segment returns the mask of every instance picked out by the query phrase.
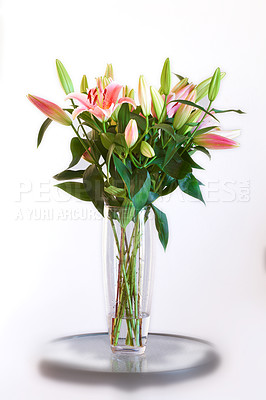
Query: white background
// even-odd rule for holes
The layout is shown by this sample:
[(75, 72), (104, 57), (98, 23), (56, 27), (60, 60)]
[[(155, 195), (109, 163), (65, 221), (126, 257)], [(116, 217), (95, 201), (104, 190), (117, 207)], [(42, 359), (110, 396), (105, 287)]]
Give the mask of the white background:
[[(1, 336), (0, 397), (9, 400), (79, 399), (132, 398), (197, 400), (201, 399), (230, 400), (265, 399), (266, 349), (266, 301), (265, 250), (266, 240), (265, 127), (265, 8), (263, 0), (189, 1), (90, 1), (48, 0), (44, 2), (3, 0), (1, 8), (1, 217), (2, 236), (0, 295), (0, 332)], [(106, 63), (113, 62), (116, 80), (136, 88), (139, 75), (144, 74), (149, 83), (158, 88), (161, 68), (168, 55), (174, 72), (188, 76), (195, 84), (210, 76), (218, 65), (227, 74), (222, 82), (220, 94), (215, 104), (217, 108), (241, 108), (248, 113), (242, 117), (236, 114), (221, 116), (223, 128), (242, 128), (241, 147), (235, 150), (213, 152), (211, 163), (205, 156), (200, 159), (206, 170), (196, 175), (205, 183), (206, 206), (177, 193), (157, 205), (167, 213), (170, 227), (170, 240), (167, 252), (163, 253), (155, 235), (156, 272), (151, 325), (151, 331), (185, 334), (210, 340), (217, 345), (223, 360), (218, 370), (199, 379), (179, 383), (163, 381), (106, 380), (99, 378), (95, 381), (81, 384), (49, 379), (38, 372), (36, 355), (46, 341), (64, 335), (105, 330), (101, 261), (101, 221), (91, 206), (68, 197), (54, 188), (52, 176), (66, 168), (70, 160), (69, 141), (72, 136), (71, 129), (55, 124), (50, 125), (40, 148), (36, 149), (37, 132), (44, 118), (26, 99), (26, 93), (36, 94), (64, 106), (64, 94), (56, 78), (55, 59), (59, 58), (67, 68), (77, 89), (85, 72), (92, 87), (94, 77), (104, 73)], [(88, 211), (92, 213), (87, 219), (75, 218), (74, 213)]]

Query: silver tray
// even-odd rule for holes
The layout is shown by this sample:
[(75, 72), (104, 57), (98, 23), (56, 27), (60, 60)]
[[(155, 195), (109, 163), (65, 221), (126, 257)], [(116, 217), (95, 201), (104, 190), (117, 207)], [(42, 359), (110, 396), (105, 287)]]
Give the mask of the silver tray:
[(218, 354), (214, 348), (210, 343), (200, 339), (189, 337), (170, 334), (149, 333), (148, 342), (145, 353), (141, 355), (115, 354), (112, 353), (109, 345), (109, 337), (107, 333), (90, 333), (59, 338), (47, 344), (42, 355), (41, 360), (42, 369), (47, 371), (49, 367), (88, 373), (129, 374), (151, 374), (173, 372), (177, 373), (196, 372), (201, 372), (206, 369), (213, 369), (217, 364), (219, 360)]

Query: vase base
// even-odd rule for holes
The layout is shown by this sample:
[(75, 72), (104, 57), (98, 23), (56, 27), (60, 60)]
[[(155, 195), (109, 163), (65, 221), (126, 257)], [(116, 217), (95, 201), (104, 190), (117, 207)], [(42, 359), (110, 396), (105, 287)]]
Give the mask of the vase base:
[(137, 355), (140, 355), (144, 353), (146, 348), (146, 346), (137, 347), (129, 346), (112, 346), (111, 344), (111, 347), (112, 353), (117, 354)]

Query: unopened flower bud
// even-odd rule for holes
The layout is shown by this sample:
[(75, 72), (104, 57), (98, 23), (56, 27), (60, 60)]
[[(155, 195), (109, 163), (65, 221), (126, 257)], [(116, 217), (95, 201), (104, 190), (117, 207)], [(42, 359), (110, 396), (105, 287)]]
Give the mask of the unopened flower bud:
[[(180, 107), (178, 108), (176, 113), (174, 117), (173, 126), (176, 130), (180, 129), (186, 122), (189, 117), (192, 110), (193, 110), (193, 106), (181, 103)], [(191, 93), (187, 96), (186, 100), (188, 101), (195, 102), (196, 94), (196, 89), (193, 89)]]
[(154, 150), (149, 143), (148, 143), (144, 141), (141, 142), (140, 150), (142, 154), (143, 155), (148, 158), (151, 158), (155, 156), (155, 154)]
[(171, 78), (170, 61), (168, 57), (165, 61), (162, 71), (161, 76), (161, 87), (163, 94), (167, 95), (170, 93), (171, 83)]
[(92, 151), (90, 147), (89, 146), (88, 150), (83, 153), (82, 158), (91, 163), (94, 163), (94, 159), (92, 155)]
[(87, 94), (88, 84), (88, 83), (86, 75), (83, 75), (81, 82), (80, 88), (80, 92), (83, 93)]
[(212, 102), (213, 102), (217, 96), (219, 91), (220, 86), (221, 76), (220, 68), (218, 67), (215, 71), (211, 80), (208, 92), (208, 97), (211, 103)]
[(57, 59), (56, 62), (56, 66), (59, 79), (59, 80), (64, 91), (67, 95), (68, 94), (75, 91), (74, 90), (73, 84), (69, 75), (61, 61)]
[(135, 93), (134, 89), (131, 89), (128, 95), (128, 97), (134, 100), (135, 94)]
[(202, 111), (198, 109), (198, 110), (193, 111), (190, 115), (184, 126), (179, 130), (179, 134), (183, 134), (184, 135), (188, 132), (195, 129), (195, 127), (187, 125), (190, 124), (197, 123), (202, 113)]
[(193, 138), (193, 142), (198, 145), (201, 146), (205, 147), (209, 149), (228, 149), (236, 147), (239, 147), (239, 144), (233, 140), (224, 136), (209, 132), (207, 133), (198, 135)]
[(133, 119), (131, 119), (128, 123), (125, 129), (125, 139), (128, 147), (131, 148), (137, 142), (138, 136), (138, 129), (136, 121)]
[[(196, 102), (200, 101), (203, 98), (208, 94), (209, 87), (212, 77), (210, 77), (202, 82), (196, 87), (197, 91)], [(221, 78), (222, 79), (226, 74), (225, 72), (221, 72), (220, 74)]]
[(113, 68), (112, 64), (107, 64), (106, 71), (105, 70), (105, 75), (107, 78), (111, 78), (112, 80), (114, 79)]
[(187, 87), (188, 82), (188, 78), (183, 78), (185, 79), (180, 80), (180, 82), (179, 82), (173, 87), (171, 91), (172, 93), (176, 93), (180, 90), (184, 88), (186, 85)]
[(154, 110), (155, 114), (154, 116), (158, 118), (156, 119), (159, 119), (163, 110), (164, 106), (164, 101), (160, 93), (155, 88), (151, 86), (150, 89), (152, 101), (152, 106)]
[(151, 98), (149, 88), (143, 75), (141, 75), (139, 79), (138, 94), (139, 100), (142, 110), (143, 115), (146, 117), (148, 117), (151, 113)]
[(42, 98), (35, 96), (29, 94), (27, 97), (34, 105), (48, 117), (53, 120), (62, 124), (68, 126), (72, 124), (72, 121), (68, 115), (64, 112), (62, 108), (57, 105), (56, 104)]

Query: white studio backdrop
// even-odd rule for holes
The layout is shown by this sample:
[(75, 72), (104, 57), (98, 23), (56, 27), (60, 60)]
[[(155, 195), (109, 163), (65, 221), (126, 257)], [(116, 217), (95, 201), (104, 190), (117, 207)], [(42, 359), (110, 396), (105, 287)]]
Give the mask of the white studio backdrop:
[(3, 0), (1, 6), (1, 160), (2, 180), (0, 314), (1, 353), (0, 398), (11, 400), (52, 399), (87, 399), (122, 398), (126, 387), (100, 381), (93, 385), (78, 385), (50, 380), (39, 375), (35, 361), (36, 353), (46, 341), (63, 335), (106, 330), (101, 263), (101, 240), (102, 222), (92, 206), (71, 198), (55, 188), (52, 176), (66, 168), (70, 160), (69, 142), (72, 136), (71, 130), (53, 123), (47, 131), (40, 148), (36, 149), (37, 132), (45, 117), (26, 100), (26, 94), (31, 93), (64, 106), (64, 95), (57, 78), (54, 59), (58, 58), (64, 63), (77, 89), (83, 74), (87, 74), (91, 87), (95, 77), (103, 74), (107, 63), (113, 62), (115, 79), (136, 89), (139, 75), (143, 73), (150, 84), (158, 88), (161, 69), (165, 58), (170, 57), (172, 70), (197, 83), (211, 75), (217, 66), (227, 73), (215, 104), (216, 108), (241, 108), (247, 115), (227, 114), (220, 117), (224, 129), (241, 128), (240, 149), (212, 152), (211, 162), (204, 156), (199, 158), (205, 169), (196, 175), (205, 185), (204, 191), (206, 206), (177, 192), (157, 204), (167, 214), (170, 228), (170, 242), (166, 253), (161, 249), (158, 239), (154, 236), (154, 258), (156, 267), (151, 326), (151, 331), (175, 333), (199, 337), (215, 342), (224, 360), (218, 370), (200, 380), (161, 386), (150, 385), (126, 392), (127, 397), (166, 398), (230, 400), (265, 399), (266, 392), (264, 381), (266, 370), (264, 356), (266, 349), (266, 281), (265, 250), (266, 240), (265, 129), (263, 125), (265, 110), (265, 6), (263, 0), (214, 2), (209, 0), (184, 2), (170, 1), (101, 2), (60, 0), (43, 2)]

